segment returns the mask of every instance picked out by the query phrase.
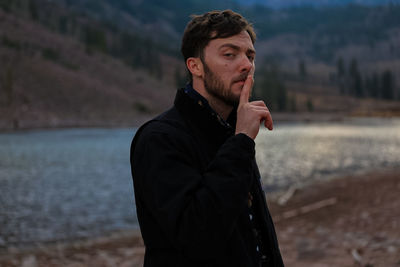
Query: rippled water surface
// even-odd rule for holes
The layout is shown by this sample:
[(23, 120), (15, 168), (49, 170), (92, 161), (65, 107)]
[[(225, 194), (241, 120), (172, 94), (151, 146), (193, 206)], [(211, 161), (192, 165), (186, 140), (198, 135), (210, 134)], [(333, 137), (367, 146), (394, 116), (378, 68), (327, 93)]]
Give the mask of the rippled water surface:
[(0, 134), (0, 245), (12, 244), (36, 241), (44, 241), (92, 235), (97, 235), (109, 230), (128, 228), (136, 225), (132, 183), (130, 175), (129, 158), (129, 147), (134, 131), (126, 129), (77, 129), (69, 130), (36, 131), (7, 134)]
[(400, 166), (400, 120), (377, 120), (360, 119), (352, 120), (341, 123), (322, 123), (281, 125), (270, 132), (263, 130), (257, 139), (257, 159), (262, 177), (267, 191), (285, 188), (290, 185), (296, 185), (300, 186), (316, 180), (356, 173), (375, 169), (396, 168)]
[[(70, 129), (64, 130), (32, 131), (0, 134), (0, 247), (35, 242), (99, 235), (107, 231), (137, 227), (129, 162), (129, 147), (134, 131), (130, 129)], [(281, 189), (293, 184), (300, 185), (311, 181), (378, 168), (400, 167), (400, 120), (358, 120), (342, 123), (322, 123), (277, 125), (272, 133), (262, 129), (257, 140), (257, 159), (266, 190), (271, 191)]]

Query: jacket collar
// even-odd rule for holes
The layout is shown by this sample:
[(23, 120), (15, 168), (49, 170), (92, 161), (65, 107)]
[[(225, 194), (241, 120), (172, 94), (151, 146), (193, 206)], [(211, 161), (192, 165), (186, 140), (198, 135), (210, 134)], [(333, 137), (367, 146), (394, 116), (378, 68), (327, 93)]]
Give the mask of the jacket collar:
[(234, 134), (236, 123), (236, 108), (234, 108), (226, 122), (212, 109), (207, 100), (195, 91), (189, 83), (186, 88), (180, 89), (177, 92), (174, 104), (187, 123), (202, 133), (208, 140), (216, 142), (216, 144), (221, 144), (230, 136)]

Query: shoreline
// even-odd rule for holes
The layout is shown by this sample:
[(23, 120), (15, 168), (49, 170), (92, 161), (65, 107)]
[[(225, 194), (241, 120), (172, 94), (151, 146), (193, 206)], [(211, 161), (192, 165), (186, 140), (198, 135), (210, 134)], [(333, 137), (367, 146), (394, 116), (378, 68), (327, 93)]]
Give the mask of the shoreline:
[[(284, 204), (279, 204), (279, 198), (269, 198), (269, 205), (275, 224), (282, 253), (286, 266), (304, 267), (309, 266), (393, 266), (400, 263), (400, 222), (396, 223), (400, 217), (400, 200), (398, 196), (400, 192), (400, 169), (372, 171), (364, 174), (350, 175), (325, 181), (317, 182), (303, 188), (294, 191)], [(0, 250), (0, 266), (142, 266), (144, 251), (143, 243), (139, 229), (133, 229), (109, 233), (99, 237), (78, 240), (71, 242), (57, 242), (46, 244), (39, 244), (35, 247), (23, 249), (12, 248)]]
[[(10, 123), (4, 123), (4, 121), (0, 121), (0, 133), (10, 133), (37, 130), (39, 131), (44, 130), (48, 130), (90, 128), (107, 128), (111, 129), (118, 128), (135, 128), (139, 127), (147, 121), (158, 115), (159, 114), (148, 114), (139, 117), (133, 118), (129, 121), (77, 121), (73, 122), (69, 121), (58, 121), (56, 124), (47, 122), (32, 122), (20, 124), (16, 128)], [(313, 113), (311, 112), (295, 113), (273, 112), (273, 119), (275, 124), (288, 123), (307, 123), (330, 122), (344, 122), (349, 120), (366, 119), (375, 119), (373, 120), (382, 119), (384, 120), (389, 119), (400, 119), (400, 114), (351, 114), (339, 112), (335, 113)]]

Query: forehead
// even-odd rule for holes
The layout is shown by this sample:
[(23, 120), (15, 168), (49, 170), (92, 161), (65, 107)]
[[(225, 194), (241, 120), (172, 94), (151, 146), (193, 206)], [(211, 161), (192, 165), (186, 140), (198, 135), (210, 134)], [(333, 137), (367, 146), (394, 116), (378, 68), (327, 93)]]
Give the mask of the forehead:
[(242, 32), (236, 35), (225, 38), (219, 38), (211, 40), (207, 46), (206, 49), (214, 49), (218, 50), (224, 47), (226, 47), (227, 44), (231, 44), (238, 47), (242, 50), (255, 50), (251, 39), (250, 36), (247, 31), (242, 31)]

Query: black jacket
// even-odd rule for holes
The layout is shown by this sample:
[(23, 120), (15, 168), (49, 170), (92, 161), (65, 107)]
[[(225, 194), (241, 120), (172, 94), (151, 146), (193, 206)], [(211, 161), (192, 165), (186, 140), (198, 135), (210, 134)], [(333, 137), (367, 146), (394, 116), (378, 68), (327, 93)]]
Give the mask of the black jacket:
[[(131, 162), (134, 185), (137, 214), (146, 249), (144, 267), (168, 266), (175, 267), (224, 267), (283, 266), (274, 228), (265, 200), (265, 195), (261, 188), (259, 171), (255, 161), (255, 145), (253, 140), (244, 134), (234, 135), (234, 128), (224, 125), (202, 105), (198, 104), (182, 90), (178, 90), (173, 108), (142, 126), (136, 134), (131, 147)], [(264, 249), (263, 253), (267, 255), (268, 264), (260, 265), (254, 228), (249, 217), (249, 192), (253, 193), (252, 208), (257, 218), (261, 239)], [(236, 111), (230, 119), (234, 127)]]

